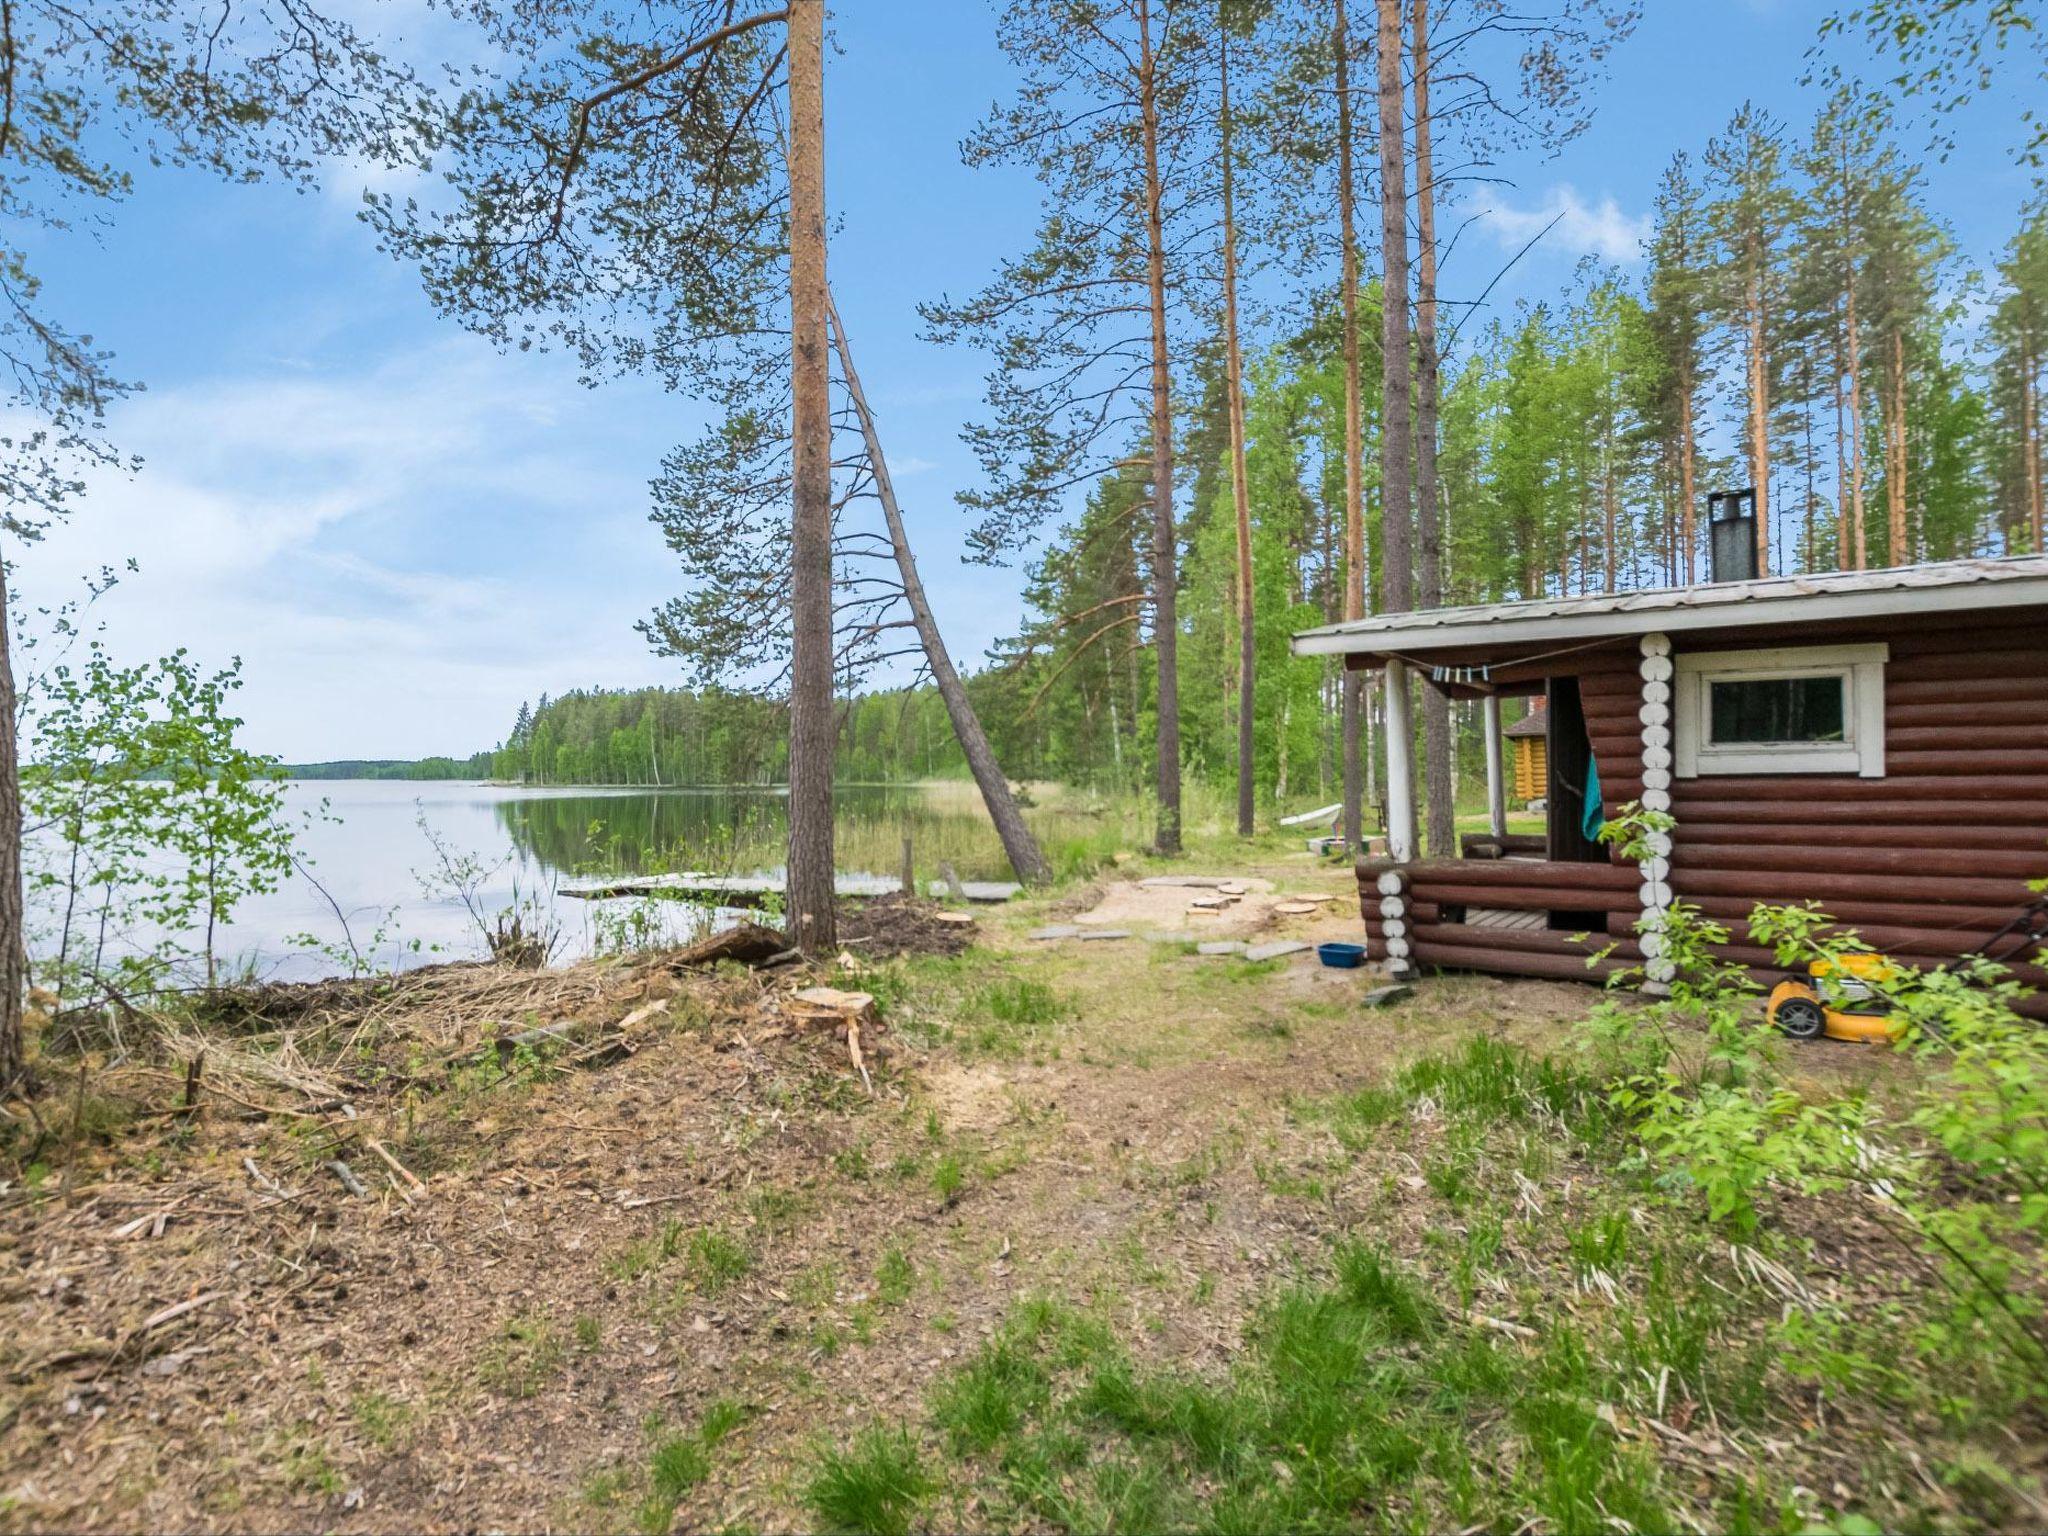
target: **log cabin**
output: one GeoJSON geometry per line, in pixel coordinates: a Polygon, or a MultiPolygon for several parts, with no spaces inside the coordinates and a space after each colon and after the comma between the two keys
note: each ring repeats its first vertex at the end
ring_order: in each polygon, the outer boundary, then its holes
{"type": "MultiPolygon", "coordinates": [[[[1357,862],[1369,957],[1397,976],[1428,968],[1582,980],[1637,966],[1653,989],[1672,977],[1658,938],[1662,914],[1681,900],[1732,930],[1725,957],[1767,977],[1778,973],[1773,954],[1749,942],[1744,921],[1756,904],[1815,902],[1876,950],[1925,966],[1975,953],[2033,899],[2027,881],[2048,877],[2048,556],[2035,555],[1383,614],[1296,634],[1292,649],[1380,675],[1387,717],[1388,857],[1357,862]],[[1416,837],[1410,676],[1454,698],[1481,701],[1488,771],[1490,834],[1462,839],[1457,857],[1422,857],[1416,837]],[[1520,696],[1544,699],[1547,804],[1541,836],[1507,834],[1501,700],[1520,696]],[[1673,815],[1676,825],[1639,867],[1597,839],[1600,825],[1632,802],[1673,815]],[[1587,955],[1611,940],[1612,954],[1589,971],[1587,955]]],[[[2029,986],[2048,989],[2048,953],[2010,941],[1991,952],[2029,986]]],[[[2027,1011],[2048,1015],[2047,990],[2029,1000],[2027,1011]]]]}

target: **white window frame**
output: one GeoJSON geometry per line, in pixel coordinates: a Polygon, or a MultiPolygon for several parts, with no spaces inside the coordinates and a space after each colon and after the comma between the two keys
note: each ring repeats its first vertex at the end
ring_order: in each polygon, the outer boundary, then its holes
{"type": "Polygon", "coordinates": [[[1870,779],[1885,777],[1884,706],[1884,668],[1888,661],[1888,644],[1877,643],[1684,653],[1673,656],[1673,769],[1680,779],[1712,775],[1851,774],[1870,779]],[[1844,684],[1844,741],[1827,743],[1716,743],[1712,740],[1711,685],[1717,682],[1774,681],[1837,676],[1844,684]]]}

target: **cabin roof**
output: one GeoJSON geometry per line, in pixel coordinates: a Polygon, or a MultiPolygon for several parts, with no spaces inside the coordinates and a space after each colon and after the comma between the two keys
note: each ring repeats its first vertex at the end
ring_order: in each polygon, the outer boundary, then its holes
{"type": "Polygon", "coordinates": [[[1508,738],[1547,738],[1547,710],[1544,699],[1540,695],[1535,698],[1528,713],[1504,730],[1504,736],[1508,738]]]}
{"type": "Polygon", "coordinates": [[[2048,605],[2048,554],[1994,559],[1968,559],[1878,570],[1813,574],[1564,598],[1548,598],[1382,614],[1296,633],[1290,642],[1295,655],[1397,654],[1470,649],[1535,642],[1589,640],[1761,624],[1863,619],[2048,605]]]}

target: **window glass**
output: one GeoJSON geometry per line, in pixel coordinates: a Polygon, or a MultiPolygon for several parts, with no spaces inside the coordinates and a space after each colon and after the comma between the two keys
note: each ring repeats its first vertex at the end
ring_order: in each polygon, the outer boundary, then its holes
{"type": "Polygon", "coordinates": [[[1799,678],[1715,681],[1710,682],[1711,740],[1715,745],[1820,742],[1839,742],[1845,739],[1845,685],[1840,675],[1799,678]]]}

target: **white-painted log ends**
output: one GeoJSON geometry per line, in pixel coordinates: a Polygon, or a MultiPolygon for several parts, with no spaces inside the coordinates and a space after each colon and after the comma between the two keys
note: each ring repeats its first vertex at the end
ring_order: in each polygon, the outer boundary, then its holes
{"type": "Polygon", "coordinates": [[[1407,873],[1399,869],[1388,869],[1378,873],[1376,887],[1380,896],[1379,911],[1381,920],[1379,934],[1382,955],[1378,956],[1390,976],[1401,979],[1412,972],[1409,930],[1406,920],[1407,873]]]}
{"type": "MultiPolygon", "coordinates": [[[[1669,636],[1652,632],[1641,637],[1642,729],[1644,773],[1640,803],[1645,810],[1668,812],[1671,806],[1670,789],[1671,743],[1669,700],[1673,666],[1669,636]]],[[[1673,893],[1669,884],[1672,844],[1669,835],[1657,832],[1648,839],[1650,856],[1640,863],[1642,919],[1639,940],[1644,957],[1645,991],[1662,996],[1677,972],[1666,954],[1662,934],[1673,893]]]]}

